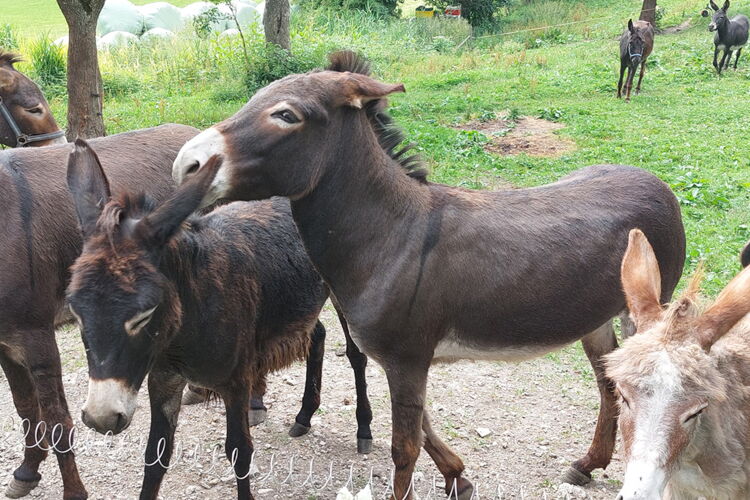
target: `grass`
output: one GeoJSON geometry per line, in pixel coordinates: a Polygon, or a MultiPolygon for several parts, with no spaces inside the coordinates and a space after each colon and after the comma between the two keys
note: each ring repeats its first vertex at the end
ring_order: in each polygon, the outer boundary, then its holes
{"type": "MultiPolygon", "coordinates": [[[[709,295],[716,294],[738,270],[737,253],[750,236],[747,214],[750,158],[745,148],[750,141],[746,107],[750,94],[750,54],[741,61],[740,68],[717,78],[711,66],[712,41],[693,1],[663,0],[663,27],[690,19],[694,27],[678,34],[658,36],[641,93],[629,105],[614,98],[617,73],[618,36],[628,17],[638,17],[640,0],[545,1],[518,2],[499,18],[503,32],[470,42],[455,50],[470,31],[464,23],[447,22],[423,23],[408,19],[392,22],[368,18],[361,14],[304,13],[293,18],[293,49],[296,67],[305,68],[323,64],[326,51],[350,47],[371,57],[379,79],[405,83],[408,93],[391,98],[391,113],[421,151],[432,170],[432,180],[481,189],[499,177],[521,187],[551,182],[582,166],[598,163],[619,163],[640,166],[658,175],[673,188],[681,203],[688,239],[687,277],[700,259],[705,259],[708,271],[704,288],[709,295]],[[510,110],[515,115],[541,116],[567,125],[560,133],[576,142],[577,149],[559,158],[498,157],[482,149],[487,138],[480,133],[455,130],[454,125],[473,119],[493,116],[510,110]],[[524,31],[540,26],[582,20],[588,22],[546,30],[524,31]]],[[[190,39],[101,54],[101,64],[105,87],[105,117],[109,134],[171,121],[205,127],[236,112],[254,89],[243,70],[238,42],[190,39]]],[[[54,33],[55,3],[30,1],[4,9],[4,19],[21,27],[22,50],[30,45],[28,33],[40,31],[28,16],[54,33]]],[[[249,33],[254,65],[252,77],[274,74],[271,59],[263,51],[261,34],[249,33]]],[[[65,100],[52,97],[55,116],[64,118],[65,100]]],[[[737,4],[732,12],[750,14],[750,5],[737,4]]],[[[21,68],[34,72],[29,64],[21,68]]]]}

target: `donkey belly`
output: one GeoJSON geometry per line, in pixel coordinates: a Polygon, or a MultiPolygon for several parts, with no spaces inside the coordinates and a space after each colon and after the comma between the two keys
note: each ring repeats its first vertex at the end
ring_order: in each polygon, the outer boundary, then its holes
{"type": "Polygon", "coordinates": [[[451,332],[436,345],[433,357],[433,362],[449,362],[461,359],[517,362],[536,358],[560,349],[576,340],[574,339],[567,343],[553,344],[508,345],[503,347],[487,346],[487,347],[469,343],[458,337],[455,332],[451,332]]]}

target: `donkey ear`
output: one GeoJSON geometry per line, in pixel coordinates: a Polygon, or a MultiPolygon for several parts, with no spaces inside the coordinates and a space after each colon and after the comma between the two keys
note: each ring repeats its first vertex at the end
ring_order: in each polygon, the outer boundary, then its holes
{"type": "Polygon", "coordinates": [[[727,12],[730,6],[730,4],[729,0],[725,0],[725,2],[722,8],[723,11],[726,12],[727,12]]]}
{"type": "Polygon", "coordinates": [[[396,84],[394,85],[382,83],[374,79],[364,75],[351,73],[344,73],[341,90],[341,98],[340,103],[360,110],[367,102],[383,98],[395,92],[405,92],[405,88],[403,84],[396,84]]]}
{"type": "Polygon", "coordinates": [[[740,255],[740,261],[743,268],[747,267],[750,263],[750,240],[744,247],[741,252],[740,255]]]}
{"type": "Polygon", "coordinates": [[[621,277],[628,307],[638,331],[646,330],[654,323],[658,321],[662,310],[660,303],[661,287],[661,278],[658,263],[652,248],[643,232],[638,229],[632,229],[629,234],[629,242],[621,265],[621,277]]]}
{"type": "Polygon", "coordinates": [[[109,183],[103,170],[98,156],[85,140],[80,138],[76,140],[68,159],[67,174],[67,183],[74,200],[76,211],[81,229],[85,237],[91,236],[97,221],[105,204],[110,200],[111,194],[109,183]]]}
{"type": "Polygon", "coordinates": [[[727,285],[714,302],[697,320],[697,330],[699,342],[704,349],[710,350],[711,346],[725,334],[740,320],[750,312],[750,267],[744,269],[727,285]]]}
{"type": "Polygon", "coordinates": [[[629,19],[628,24],[628,28],[631,33],[634,33],[634,27],[632,19],[629,19]]]}
{"type": "Polygon", "coordinates": [[[715,11],[718,11],[719,9],[718,5],[713,1],[715,0],[710,0],[709,3],[710,7],[715,11]]]}
{"type": "Polygon", "coordinates": [[[141,220],[137,227],[137,234],[149,244],[155,247],[163,246],[179,229],[182,224],[193,212],[199,208],[202,201],[209,189],[223,161],[223,157],[219,155],[213,155],[208,160],[198,171],[181,184],[168,200],[152,213],[141,220]]]}

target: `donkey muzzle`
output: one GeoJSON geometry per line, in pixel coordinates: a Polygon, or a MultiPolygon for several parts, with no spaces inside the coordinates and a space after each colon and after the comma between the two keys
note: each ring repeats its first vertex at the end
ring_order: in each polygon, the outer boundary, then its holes
{"type": "Polygon", "coordinates": [[[129,426],[136,408],[137,392],[126,385],[123,381],[111,379],[100,380],[90,379],[87,399],[82,409],[81,418],[84,424],[102,434],[110,433],[117,434],[123,431],[129,426]]]}
{"type": "Polygon", "coordinates": [[[708,26],[708,30],[709,32],[713,32],[716,31],[717,27],[715,23],[710,23],[708,26]]]}

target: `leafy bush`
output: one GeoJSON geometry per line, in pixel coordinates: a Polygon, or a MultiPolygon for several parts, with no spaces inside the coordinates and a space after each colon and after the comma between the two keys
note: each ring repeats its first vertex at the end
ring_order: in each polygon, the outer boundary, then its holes
{"type": "Polygon", "coordinates": [[[430,0],[431,4],[443,10],[449,5],[461,5],[462,15],[474,28],[485,29],[490,29],[496,22],[495,15],[500,8],[510,3],[510,0],[430,0]]]}
{"type": "Polygon", "coordinates": [[[33,68],[33,74],[37,82],[43,89],[47,93],[58,95],[65,93],[66,71],[66,57],[63,48],[56,45],[50,40],[48,36],[44,35],[33,42],[30,48],[30,57],[33,68]]]}
{"type": "Polygon", "coordinates": [[[401,13],[400,6],[401,0],[300,0],[299,5],[306,10],[319,9],[319,8],[335,10],[361,10],[382,17],[399,17],[401,13]]]}
{"type": "Polygon", "coordinates": [[[6,49],[4,50],[17,49],[18,47],[18,41],[15,33],[12,26],[8,24],[3,24],[5,25],[0,25],[0,50],[6,49]]]}
{"type": "Polygon", "coordinates": [[[273,44],[265,44],[254,47],[255,53],[250,56],[250,63],[244,81],[247,90],[251,94],[270,83],[290,74],[305,72],[321,66],[325,63],[325,53],[319,53],[313,48],[298,46],[291,53],[273,44]]]}

